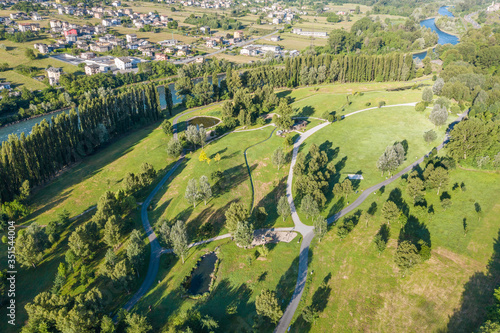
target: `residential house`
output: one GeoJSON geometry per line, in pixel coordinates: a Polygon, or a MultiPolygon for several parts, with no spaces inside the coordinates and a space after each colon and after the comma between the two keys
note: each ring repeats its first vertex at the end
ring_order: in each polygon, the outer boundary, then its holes
{"type": "Polygon", "coordinates": [[[112,4],[112,6],[116,7],[120,7],[121,5],[121,1],[117,0],[118,1],[113,1],[112,4]]]}
{"type": "Polygon", "coordinates": [[[167,40],[159,41],[158,44],[163,47],[168,46],[175,46],[178,42],[178,41],[174,39],[169,39],[171,40],[167,40]]]}
{"type": "Polygon", "coordinates": [[[131,50],[135,50],[138,49],[138,44],[136,43],[129,43],[128,45],[127,43],[127,48],[131,50]]]}
{"type": "Polygon", "coordinates": [[[33,13],[31,17],[33,19],[31,20],[38,21],[43,19],[42,16],[35,12],[36,13],[33,13]]]}
{"type": "Polygon", "coordinates": [[[163,53],[157,53],[155,56],[155,60],[162,61],[168,60],[169,58],[169,56],[163,53]]]}
{"type": "Polygon", "coordinates": [[[96,43],[90,45],[90,50],[94,52],[107,52],[111,50],[111,47],[109,43],[96,43]]]}
{"type": "Polygon", "coordinates": [[[92,59],[96,57],[96,54],[92,52],[84,52],[80,54],[80,58],[85,60],[89,60],[92,59]]]}
{"type": "Polygon", "coordinates": [[[3,90],[10,90],[11,88],[11,83],[9,82],[1,82],[0,85],[0,91],[3,90]]]}
{"type": "Polygon", "coordinates": [[[234,37],[235,39],[239,38],[239,39],[243,38],[243,31],[235,31],[234,33],[234,37]]]}
{"type": "Polygon", "coordinates": [[[62,68],[59,68],[51,67],[46,70],[48,75],[49,83],[52,86],[57,85],[59,84],[60,76],[62,73],[62,68]]]}
{"type": "Polygon", "coordinates": [[[133,43],[137,41],[137,35],[135,34],[128,34],[127,33],[126,38],[127,43],[133,43]]]}
{"type": "Polygon", "coordinates": [[[199,29],[201,33],[206,34],[210,34],[210,27],[206,26],[201,26],[203,27],[199,27],[201,28],[199,29]]]}
{"type": "Polygon", "coordinates": [[[279,35],[277,36],[272,36],[270,39],[271,41],[276,42],[280,41],[280,37],[279,35]]]}
{"type": "Polygon", "coordinates": [[[100,73],[100,66],[96,64],[85,65],[85,74],[88,75],[92,75],[100,73]]]}
{"type": "Polygon", "coordinates": [[[46,54],[50,52],[50,51],[49,47],[45,44],[41,43],[35,43],[34,46],[34,48],[40,52],[42,54],[46,54]]]}
{"type": "Polygon", "coordinates": [[[31,31],[31,24],[29,23],[19,23],[18,26],[19,31],[22,32],[26,32],[31,31]]]}
{"type": "Polygon", "coordinates": [[[155,53],[153,49],[147,49],[149,50],[144,50],[142,51],[142,55],[145,57],[149,57],[153,58],[155,55],[155,53]]]}

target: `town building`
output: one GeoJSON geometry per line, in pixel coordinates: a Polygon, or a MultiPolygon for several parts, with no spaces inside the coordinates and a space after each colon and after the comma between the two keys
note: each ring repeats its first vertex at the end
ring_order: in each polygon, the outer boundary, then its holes
{"type": "Polygon", "coordinates": [[[100,73],[100,66],[96,64],[85,65],[85,74],[88,75],[92,75],[100,73]]]}
{"type": "Polygon", "coordinates": [[[115,58],[115,65],[116,65],[118,69],[122,70],[131,69],[132,67],[132,60],[128,57],[118,57],[120,58],[115,58]]]}
{"type": "Polygon", "coordinates": [[[59,83],[60,77],[62,73],[62,68],[51,67],[46,70],[47,71],[47,75],[49,80],[49,84],[52,86],[60,84],[59,83]]]}

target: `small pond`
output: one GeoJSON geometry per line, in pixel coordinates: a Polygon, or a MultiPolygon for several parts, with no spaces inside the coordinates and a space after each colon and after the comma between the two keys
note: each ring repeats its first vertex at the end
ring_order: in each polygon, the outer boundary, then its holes
{"type": "Polygon", "coordinates": [[[209,128],[214,126],[217,125],[220,121],[218,118],[206,116],[198,116],[192,118],[188,120],[188,125],[195,125],[199,126],[203,124],[204,128],[209,128]]]}
{"type": "Polygon", "coordinates": [[[210,283],[212,278],[211,275],[214,271],[216,262],[217,260],[217,256],[215,252],[210,252],[202,257],[193,271],[192,271],[190,280],[188,286],[186,286],[189,294],[194,295],[200,295],[209,292],[210,283]]]}

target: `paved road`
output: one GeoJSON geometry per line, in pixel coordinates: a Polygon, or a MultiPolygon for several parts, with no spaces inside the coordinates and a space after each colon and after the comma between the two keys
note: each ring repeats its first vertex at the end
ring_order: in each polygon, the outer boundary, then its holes
{"type": "Polygon", "coordinates": [[[151,251],[148,269],[146,276],[140,288],[129,301],[125,304],[124,309],[130,311],[135,304],[144,296],[154,283],[159,269],[160,256],[163,250],[159,243],[157,238],[148,220],[148,212],[147,210],[151,202],[154,197],[182,162],[185,156],[182,154],[176,163],[167,173],[157,185],[144,202],[141,209],[141,217],[142,223],[151,246],[151,251]]]}
{"type": "MultiPolygon", "coordinates": [[[[298,216],[294,203],[291,189],[293,177],[293,168],[296,162],[297,153],[300,146],[308,137],[329,124],[330,123],[323,123],[313,128],[301,135],[294,145],[291,164],[287,184],[287,197],[291,208],[293,221],[296,226],[296,230],[302,233],[303,237],[299,258],[299,270],[295,290],[291,300],[277,326],[274,332],[279,333],[286,332],[290,325],[301,298],[307,278],[308,262],[308,250],[314,235],[313,227],[304,225],[298,216]]],[[[424,156],[392,177],[366,190],[350,205],[337,214],[331,216],[326,220],[331,223],[355,209],[372,193],[381,187],[389,184],[411,170],[417,165],[423,162],[424,156]]],[[[456,119],[449,128],[447,132],[444,140],[437,148],[438,150],[442,149],[449,139],[449,132],[453,125],[461,121],[467,115],[469,110],[467,110],[456,119]]],[[[344,115],[346,117],[369,110],[378,109],[377,107],[360,110],[344,115]]],[[[407,103],[403,104],[389,105],[383,107],[407,106],[417,104],[415,103],[407,103]]]]}
{"type": "Polygon", "coordinates": [[[230,46],[219,50],[209,54],[201,55],[194,57],[187,58],[182,60],[178,60],[173,62],[175,64],[184,64],[195,61],[196,59],[201,58],[206,58],[234,48],[241,47],[252,43],[260,39],[266,38],[278,33],[280,31],[278,30],[261,37],[255,38],[249,40],[234,44],[230,46]]]}

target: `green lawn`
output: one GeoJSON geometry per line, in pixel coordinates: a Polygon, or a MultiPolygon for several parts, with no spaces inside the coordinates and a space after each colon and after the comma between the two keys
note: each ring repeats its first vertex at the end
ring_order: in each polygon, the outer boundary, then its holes
{"type": "Polygon", "coordinates": [[[5,61],[9,66],[9,70],[4,72],[0,72],[0,80],[12,82],[14,87],[22,85],[29,89],[34,90],[43,89],[47,87],[45,84],[30,77],[18,73],[13,70],[17,65],[25,65],[34,66],[39,69],[38,75],[47,75],[44,69],[49,66],[58,67],[62,67],[65,73],[73,73],[81,69],[77,68],[79,67],[46,56],[40,55],[42,58],[35,60],[29,60],[25,55],[26,49],[33,49],[33,43],[51,43],[47,35],[41,33],[40,39],[23,43],[17,43],[6,40],[0,41],[0,43],[6,46],[7,50],[0,50],[0,62],[4,63],[5,61]]]}
{"type": "MultiPolygon", "coordinates": [[[[366,111],[346,118],[322,129],[313,135],[300,147],[300,151],[306,154],[313,143],[322,148],[327,149],[327,153],[330,158],[329,163],[336,165],[337,173],[333,174],[330,180],[330,185],[327,196],[328,201],[322,212],[323,216],[330,216],[337,212],[347,204],[344,199],[334,199],[331,190],[336,182],[343,181],[350,174],[362,174],[364,179],[358,183],[353,182],[354,191],[360,191],[351,195],[347,198],[347,202],[351,202],[358,196],[360,192],[384,180],[387,175],[382,176],[376,167],[376,162],[387,146],[405,140],[409,143],[405,163],[397,170],[400,170],[428,152],[444,138],[445,126],[437,129],[438,139],[430,144],[426,143],[423,138],[424,132],[434,128],[428,117],[430,108],[423,113],[416,112],[413,107],[404,106],[402,107],[391,107],[366,111]]],[[[450,121],[456,116],[450,116],[450,121]]]]}
{"type": "MultiPolygon", "coordinates": [[[[196,230],[205,223],[212,223],[215,234],[226,233],[224,225],[225,218],[224,213],[232,202],[241,202],[245,207],[250,207],[251,201],[251,187],[247,168],[245,162],[243,153],[246,148],[269,137],[273,128],[269,127],[262,130],[230,134],[205,146],[204,150],[211,159],[219,152],[221,159],[219,163],[213,160],[209,164],[199,161],[200,149],[187,154],[184,161],[172,177],[172,181],[161,190],[153,200],[153,209],[150,219],[153,225],[162,218],[172,221],[180,219],[188,223],[191,239],[197,239],[196,230]],[[212,186],[214,196],[205,204],[201,201],[194,207],[188,203],[184,195],[188,180],[194,178],[198,180],[203,175],[207,175],[212,186]],[[221,171],[224,175],[223,179],[215,184],[210,175],[215,171],[221,171]]],[[[249,160],[250,169],[253,175],[260,163],[256,160],[249,160]]],[[[272,153],[260,151],[260,145],[251,150],[259,155],[272,153]]]]}
{"type": "MultiPolygon", "coordinates": [[[[57,214],[64,209],[68,210],[72,216],[76,216],[88,208],[96,204],[100,196],[107,190],[115,191],[121,188],[121,182],[127,172],[139,172],[142,161],[150,163],[159,171],[158,181],[169,168],[174,159],[166,157],[165,146],[168,139],[161,129],[157,129],[158,123],[134,132],[127,136],[119,139],[102,150],[66,171],[48,185],[41,189],[30,198],[32,213],[22,224],[26,225],[34,222],[44,225],[53,220],[57,219],[57,214]]],[[[38,294],[51,288],[59,263],[64,261],[64,254],[67,249],[67,240],[72,231],[79,225],[89,220],[94,212],[90,212],[75,220],[61,233],[60,238],[48,251],[43,262],[33,269],[26,269],[18,267],[17,282],[17,319],[19,324],[27,319],[23,306],[38,294]],[[33,283],[33,274],[37,275],[37,283],[33,283]]],[[[89,280],[88,284],[82,286],[76,281],[74,276],[70,275],[64,292],[74,294],[96,285],[101,288],[105,297],[105,305],[110,311],[116,309],[118,305],[125,303],[131,297],[122,291],[118,291],[107,283],[104,279],[89,280]]],[[[126,218],[134,227],[143,233],[142,226],[139,215],[135,213],[126,218]]],[[[5,244],[0,244],[0,269],[6,268],[6,248],[5,244]]],[[[105,251],[101,249],[96,254],[96,259],[90,262],[90,268],[96,268],[102,261],[105,251]]],[[[141,200],[143,195],[152,189],[154,184],[137,194],[137,199],[141,200]]],[[[131,288],[132,292],[138,287],[141,280],[139,278],[131,288]]],[[[0,331],[6,331],[5,321],[0,324],[0,331]]],[[[123,256],[123,247],[117,254],[123,256]]],[[[146,261],[149,251],[147,246],[146,261]]],[[[122,241],[126,240],[125,236],[122,241]]]]}
{"type": "MultiPolygon", "coordinates": [[[[361,87],[352,87],[351,91],[338,92],[332,89],[334,86],[319,86],[315,88],[302,88],[292,91],[288,95],[294,103],[292,104],[298,115],[321,117],[325,111],[329,112],[336,111],[338,115],[346,114],[355,111],[373,107],[377,107],[380,101],[386,102],[386,105],[401,104],[421,101],[422,92],[420,89],[391,92],[376,90],[363,92],[363,95],[358,94],[353,97],[352,93],[359,92],[361,87]],[[314,90],[319,87],[318,91],[314,90]],[[348,105],[348,98],[350,103],[348,105]]],[[[282,91],[281,95],[286,95],[282,91]]]]}
{"type": "Polygon", "coordinates": [[[57,214],[64,209],[68,210],[72,216],[77,215],[96,204],[101,195],[107,190],[115,191],[124,187],[121,183],[128,172],[139,172],[141,164],[145,162],[152,164],[161,175],[167,171],[175,160],[167,156],[165,148],[169,139],[156,124],[136,131],[114,142],[94,155],[86,158],[79,164],[72,167],[30,198],[32,213],[25,220],[29,223],[34,221],[43,225],[57,218],[57,214]]]}
{"type": "MultiPolygon", "coordinates": [[[[281,243],[274,245],[267,258],[257,258],[255,249],[246,250],[238,247],[228,239],[191,249],[185,264],[171,254],[163,255],[158,276],[159,283],[137,304],[136,309],[139,313],[146,314],[154,327],[154,331],[166,330],[173,327],[174,317],[189,309],[198,310],[203,315],[211,315],[219,324],[219,332],[239,332],[251,330],[256,312],[254,303],[256,297],[263,289],[276,290],[278,299],[284,310],[289,301],[294,289],[297,275],[299,250],[300,244],[294,240],[289,243],[281,243]],[[183,297],[187,292],[181,285],[183,278],[189,274],[199,258],[205,253],[213,250],[217,251],[220,262],[214,287],[208,298],[195,300],[183,297]],[[229,305],[237,306],[237,314],[227,315],[226,310],[229,305]],[[148,306],[152,306],[152,311],[148,312],[148,306]]],[[[269,333],[274,329],[274,325],[268,324],[261,329],[269,333]]]]}
{"type": "Polygon", "coordinates": [[[315,273],[308,276],[307,286],[292,326],[291,332],[358,331],[399,332],[422,331],[426,332],[447,331],[447,326],[450,332],[473,332],[482,321],[489,299],[499,277],[487,275],[487,266],[498,238],[500,205],[497,194],[500,190],[500,173],[472,172],[458,169],[451,172],[450,186],[446,189],[454,205],[444,211],[434,190],[426,193],[427,204],[434,207],[435,214],[420,214],[413,209],[411,201],[401,184],[396,181],[387,188],[384,194],[365,201],[359,208],[366,211],[374,202],[379,208],[367,226],[361,221],[342,242],[336,234],[336,227],[331,227],[326,237],[319,243],[315,242],[312,247],[312,259],[309,269],[315,273]],[[401,225],[391,224],[391,237],[387,249],[379,256],[373,243],[373,238],[383,221],[380,215],[380,208],[391,192],[396,193],[398,188],[402,191],[402,198],[411,206],[409,211],[417,216],[424,232],[428,232],[432,248],[432,256],[430,260],[416,266],[409,276],[402,278],[393,260],[401,225]],[[319,317],[312,325],[305,322],[300,316],[303,307],[315,303],[320,310],[319,317]],[[450,190],[455,182],[466,184],[467,191],[450,190]],[[475,201],[481,205],[483,212],[479,217],[474,208],[475,201]],[[468,225],[469,232],[464,237],[463,224],[465,218],[468,225]]]}

